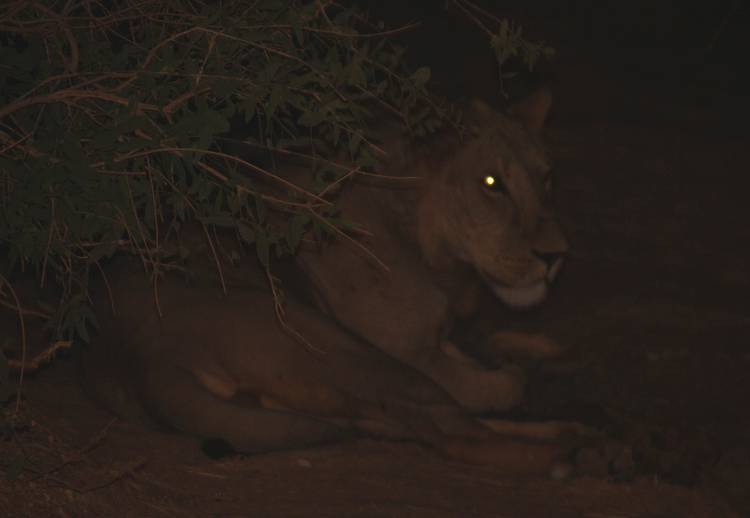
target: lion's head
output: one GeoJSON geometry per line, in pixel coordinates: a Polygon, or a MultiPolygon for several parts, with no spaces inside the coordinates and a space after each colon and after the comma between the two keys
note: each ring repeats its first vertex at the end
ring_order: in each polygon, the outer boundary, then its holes
{"type": "Polygon", "coordinates": [[[434,265],[447,264],[458,261],[469,265],[482,277],[505,304],[514,308],[526,308],[541,302],[562,264],[568,245],[548,202],[551,188],[550,163],[538,137],[550,105],[550,94],[542,90],[515,106],[506,116],[479,102],[473,104],[469,112],[470,135],[451,151],[451,156],[434,167],[419,203],[417,221],[418,236],[424,256],[434,265]]]}

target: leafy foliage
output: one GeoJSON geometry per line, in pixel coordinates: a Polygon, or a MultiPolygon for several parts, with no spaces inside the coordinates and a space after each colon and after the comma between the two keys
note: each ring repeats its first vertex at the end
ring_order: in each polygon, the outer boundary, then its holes
{"type": "MultiPolygon", "coordinates": [[[[58,306],[48,313],[56,339],[88,338],[88,328],[96,323],[87,298],[89,274],[116,253],[135,254],[154,275],[183,261],[192,251],[172,244],[174,235],[190,221],[198,221],[209,240],[217,228],[231,229],[242,243],[253,246],[262,265],[268,266],[273,257],[295,252],[307,232],[322,236],[341,226],[335,207],[335,196],[346,179],[377,164],[377,149],[369,139],[368,124],[375,109],[396,116],[415,137],[435,131],[450,115],[450,109],[426,91],[431,71],[424,67],[410,74],[401,67],[403,50],[391,44],[356,10],[331,2],[265,0],[216,2],[159,0],[125,0],[34,3],[18,0],[0,5],[0,209],[0,246],[7,258],[0,289],[17,269],[34,272],[42,285],[52,283],[62,288],[58,306]],[[307,176],[286,174],[276,163],[285,156],[305,161],[307,176]]],[[[529,52],[519,33],[505,31],[493,45],[499,56],[509,52],[529,52]]],[[[0,291],[6,307],[18,309],[3,287],[0,291]]]]}

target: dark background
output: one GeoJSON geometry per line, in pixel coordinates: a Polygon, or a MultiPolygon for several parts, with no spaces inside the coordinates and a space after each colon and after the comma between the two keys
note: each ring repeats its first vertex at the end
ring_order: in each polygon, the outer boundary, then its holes
{"type": "MultiPolygon", "coordinates": [[[[745,31],[750,21],[750,6],[740,0],[719,0],[715,2],[641,1],[600,2],[593,0],[539,1],[495,1],[476,2],[497,16],[506,16],[522,25],[526,36],[533,40],[544,41],[558,50],[553,63],[541,63],[536,79],[553,83],[580,74],[579,80],[584,83],[591,78],[584,74],[606,75],[613,81],[629,84],[632,89],[621,99],[609,99],[619,105],[611,107],[626,112],[635,97],[673,90],[695,106],[712,108],[712,94],[746,97],[750,83],[750,72],[746,63],[750,47],[745,31]],[[579,70],[582,62],[593,70],[579,70]]],[[[404,33],[400,39],[411,49],[407,55],[414,64],[431,66],[438,90],[451,97],[481,96],[490,99],[497,97],[497,86],[492,80],[493,58],[486,48],[486,37],[454,7],[446,7],[450,2],[421,1],[417,2],[368,2],[374,19],[384,19],[391,27],[422,20],[421,28],[404,33]]]]}

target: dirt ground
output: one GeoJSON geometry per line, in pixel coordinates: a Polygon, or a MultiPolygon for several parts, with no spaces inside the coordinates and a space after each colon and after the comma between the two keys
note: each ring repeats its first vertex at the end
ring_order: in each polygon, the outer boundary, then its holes
{"type": "MultiPolygon", "coordinates": [[[[556,200],[573,249],[563,275],[545,306],[527,313],[511,313],[488,297],[477,322],[549,334],[570,349],[564,361],[531,369],[528,399],[513,416],[525,419],[563,418],[595,425],[628,446],[634,466],[615,475],[562,480],[503,477],[491,469],[452,463],[417,445],[365,440],[310,450],[213,460],[202,453],[196,440],[115,420],[85,397],[77,385],[72,361],[60,361],[24,383],[24,422],[0,446],[0,516],[25,517],[175,517],[179,516],[218,517],[585,517],[589,518],[750,516],[750,310],[746,299],[750,283],[750,186],[747,82],[728,67],[685,68],[664,59],[664,53],[627,48],[601,34],[594,51],[590,42],[564,40],[554,20],[542,17],[536,25],[548,40],[563,39],[554,85],[556,108],[550,124],[550,144],[556,160],[556,200]]],[[[472,95],[492,91],[492,76],[473,63],[459,90],[472,95]]],[[[447,21],[431,21],[418,36],[436,42],[447,21]]],[[[435,75],[439,80],[463,58],[450,55],[435,75]]]]}

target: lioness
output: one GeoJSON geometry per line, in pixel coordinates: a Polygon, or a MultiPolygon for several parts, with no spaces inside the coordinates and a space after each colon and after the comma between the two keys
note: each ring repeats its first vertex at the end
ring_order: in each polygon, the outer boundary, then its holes
{"type": "MultiPolygon", "coordinates": [[[[395,138],[384,143],[390,154],[382,173],[392,176],[423,178],[394,184],[357,179],[341,196],[342,211],[372,232],[366,243],[388,267],[388,272],[376,266],[347,242],[303,248],[295,260],[313,287],[314,308],[289,300],[285,312],[286,323],[321,351],[312,351],[280,329],[268,289],[234,288],[223,296],[215,286],[191,285],[169,276],[158,286],[162,319],[156,315],[153,286],[126,265],[110,275],[109,289],[119,310],[116,318],[104,310],[99,312],[100,335],[84,362],[87,382],[111,405],[122,410],[124,401],[136,401],[147,414],[181,431],[205,438],[220,438],[239,451],[248,452],[305,446],[363,434],[417,440],[464,461],[495,464],[508,472],[545,472],[562,459],[562,449],[554,443],[517,439],[494,432],[470,414],[477,411],[507,409],[520,400],[523,386],[516,370],[487,369],[444,340],[453,313],[470,311],[466,295],[477,281],[488,283],[500,299],[512,307],[527,307],[542,301],[560,265],[567,244],[547,204],[549,164],[537,138],[550,105],[550,95],[543,91],[516,105],[508,117],[478,103],[471,109],[472,134],[463,139],[450,134],[417,151],[395,138]]],[[[508,334],[499,336],[533,346],[536,339],[508,334]]]]}
{"type": "MultiPolygon", "coordinates": [[[[471,313],[471,296],[477,282],[487,283],[505,304],[514,308],[527,308],[542,301],[561,266],[568,245],[556,219],[548,205],[551,181],[550,164],[538,138],[551,104],[550,93],[543,89],[511,108],[511,117],[502,115],[481,102],[474,102],[468,116],[474,134],[462,141],[450,135],[415,153],[402,142],[389,142],[390,156],[386,171],[387,175],[423,177],[414,185],[406,186],[360,181],[343,195],[339,205],[349,218],[359,222],[374,235],[366,243],[391,270],[386,274],[357,255],[357,250],[343,241],[319,250],[304,250],[296,259],[316,289],[318,305],[343,326],[390,355],[424,373],[448,391],[463,407],[472,411],[505,410],[517,404],[522,395],[522,381],[516,370],[488,370],[443,340],[454,313],[471,313]]],[[[553,347],[539,338],[504,334],[498,345],[506,349],[525,347],[548,350],[553,347]]]]}

